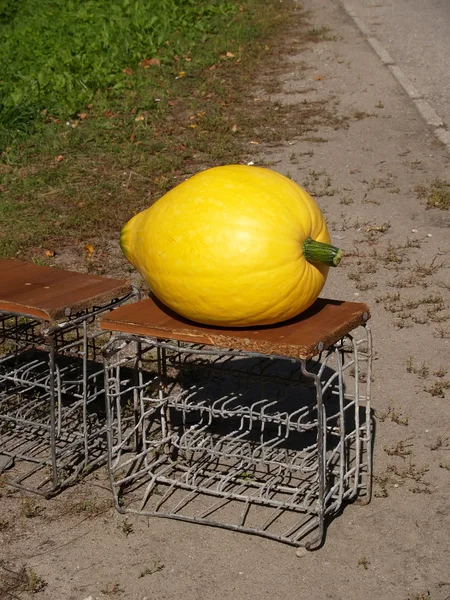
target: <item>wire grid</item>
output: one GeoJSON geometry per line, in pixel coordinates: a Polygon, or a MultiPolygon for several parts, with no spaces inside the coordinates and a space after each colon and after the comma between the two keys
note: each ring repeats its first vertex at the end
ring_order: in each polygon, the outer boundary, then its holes
{"type": "Polygon", "coordinates": [[[293,360],[279,357],[131,336],[117,335],[105,348],[110,479],[116,507],[119,511],[184,520],[260,535],[293,545],[314,549],[323,543],[325,518],[338,512],[344,503],[358,498],[368,502],[371,491],[371,418],[370,413],[371,339],[368,327],[361,327],[312,361],[293,360]],[[123,369],[133,368],[129,377],[123,376],[123,369]]]}
{"type": "Polygon", "coordinates": [[[5,474],[6,483],[14,487],[49,497],[75,481],[83,474],[106,461],[106,417],[104,405],[104,374],[101,349],[111,336],[99,331],[96,325],[97,315],[129,299],[129,295],[102,306],[96,306],[68,318],[63,322],[53,327],[25,315],[0,313],[0,453],[14,460],[14,467],[5,474]]]}

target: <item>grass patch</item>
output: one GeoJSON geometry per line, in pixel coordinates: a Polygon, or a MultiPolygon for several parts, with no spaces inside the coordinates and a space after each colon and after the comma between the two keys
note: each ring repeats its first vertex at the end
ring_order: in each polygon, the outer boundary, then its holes
{"type": "Polygon", "coordinates": [[[437,208],[443,210],[450,210],[450,183],[439,179],[437,179],[433,182],[432,182],[429,188],[425,186],[419,186],[416,188],[416,192],[421,199],[426,199],[427,208],[437,208]]]}
{"type": "MultiPolygon", "coordinates": [[[[121,226],[135,213],[145,208],[175,185],[201,169],[221,164],[247,162],[252,152],[300,136],[307,137],[323,123],[339,128],[340,121],[320,102],[288,106],[272,103],[267,96],[256,96],[255,86],[275,80],[288,66],[284,58],[287,53],[300,51],[289,31],[309,37],[305,16],[294,3],[271,0],[262,4],[256,0],[226,2],[179,0],[178,5],[187,7],[189,19],[195,15],[195,26],[190,20],[170,37],[168,24],[162,37],[146,50],[135,50],[132,57],[117,58],[117,85],[111,80],[104,89],[99,82],[88,88],[96,91],[76,100],[58,101],[62,111],[45,109],[39,129],[25,140],[13,143],[2,153],[0,167],[0,256],[31,260],[44,264],[61,264],[103,273],[115,259],[122,260],[117,242],[121,226]]],[[[104,1],[69,4],[68,10],[91,10],[97,4],[104,10],[104,1]]],[[[143,4],[153,7],[154,3],[116,1],[113,6],[135,5],[145,11],[143,4]]],[[[102,63],[107,48],[96,58],[102,63]]],[[[116,19],[123,25],[126,12],[116,19]]],[[[98,31],[98,21],[93,21],[93,30],[98,31]]],[[[165,12],[170,1],[161,2],[165,12]]],[[[54,2],[55,9],[60,10],[60,2],[54,2]]]]}
{"type": "Polygon", "coordinates": [[[40,0],[38,12],[32,0],[23,0],[19,3],[15,0],[3,0],[0,5],[1,33],[0,52],[3,60],[0,69],[0,135],[5,138],[21,130],[27,130],[42,111],[46,114],[65,116],[73,115],[93,100],[98,90],[108,90],[118,93],[127,86],[127,76],[139,68],[154,68],[169,63],[177,53],[186,52],[216,33],[225,15],[231,20],[239,8],[236,3],[192,0],[54,0],[40,0]]]}
{"type": "Polygon", "coordinates": [[[44,590],[47,586],[47,582],[32,569],[23,565],[18,567],[10,564],[2,560],[0,563],[0,597],[5,598],[18,598],[17,594],[26,593],[31,594],[35,594],[44,590]]]}

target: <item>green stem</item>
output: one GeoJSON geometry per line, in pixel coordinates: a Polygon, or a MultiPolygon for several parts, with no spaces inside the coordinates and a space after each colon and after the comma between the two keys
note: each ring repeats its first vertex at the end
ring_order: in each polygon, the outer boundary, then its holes
{"type": "Polygon", "coordinates": [[[307,238],[303,244],[303,253],[307,261],[313,263],[322,263],[329,266],[338,266],[343,254],[342,250],[332,245],[314,240],[311,238],[307,238]]]}

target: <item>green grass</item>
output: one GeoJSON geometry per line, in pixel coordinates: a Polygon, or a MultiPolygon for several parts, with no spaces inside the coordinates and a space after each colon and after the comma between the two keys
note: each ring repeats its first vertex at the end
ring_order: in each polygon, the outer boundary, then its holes
{"type": "Polygon", "coordinates": [[[190,50],[216,33],[224,18],[231,20],[239,8],[236,3],[192,0],[40,0],[38,10],[33,0],[2,0],[0,7],[0,54],[2,58],[0,69],[0,144],[11,141],[17,134],[30,131],[34,122],[42,113],[65,118],[80,111],[95,98],[96,94],[108,90],[111,95],[126,88],[130,74],[139,68],[170,67],[176,54],[190,50]],[[147,64],[152,59],[154,64],[147,64]]]}
{"type": "Polygon", "coordinates": [[[427,203],[427,208],[437,208],[441,210],[450,210],[450,183],[440,179],[436,179],[429,187],[422,185],[416,187],[416,192],[421,199],[425,198],[427,203]]]}

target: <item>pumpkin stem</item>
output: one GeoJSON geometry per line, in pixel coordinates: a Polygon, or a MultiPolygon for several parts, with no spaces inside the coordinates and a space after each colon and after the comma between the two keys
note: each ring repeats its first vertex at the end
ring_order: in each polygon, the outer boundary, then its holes
{"type": "Polygon", "coordinates": [[[332,245],[314,240],[311,238],[307,238],[303,244],[303,253],[307,261],[313,263],[322,263],[329,266],[338,266],[343,254],[342,250],[332,245]]]}

